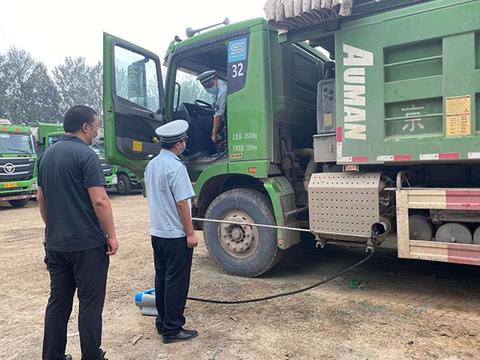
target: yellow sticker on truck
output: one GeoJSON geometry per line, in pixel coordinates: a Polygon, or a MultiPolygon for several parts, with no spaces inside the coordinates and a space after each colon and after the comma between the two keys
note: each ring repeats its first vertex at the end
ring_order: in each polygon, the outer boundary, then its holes
{"type": "Polygon", "coordinates": [[[448,137],[467,136],[471,135],[471,97],[469,94],[468,96],[450,97],[446,97],[446,136],[448,137]]]}
{"type": "Polygon", "coordinates": [[[140,141],[133,141],[133,151],[136,152],[142,152],[143,148],[142,142],[140,141]]]}

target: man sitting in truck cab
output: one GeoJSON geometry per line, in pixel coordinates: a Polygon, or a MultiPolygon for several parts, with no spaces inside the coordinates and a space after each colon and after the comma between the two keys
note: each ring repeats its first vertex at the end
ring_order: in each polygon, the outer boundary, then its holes
{"type": "Polygon", "coordinates": [[[199,146],[201,150],[206,151],[208,155],[212,155],[216,153],[219,140],[219,136],[225,125],[226,106],[228,89],[228,83],[224,80],[220,78],[215,70],[209,70],[200,74],[197,79],[205,89],[208,92],[214,96],[212,107],[215,112],[212,119],[203,119],[198,125],[198,136],[199,146]]]}

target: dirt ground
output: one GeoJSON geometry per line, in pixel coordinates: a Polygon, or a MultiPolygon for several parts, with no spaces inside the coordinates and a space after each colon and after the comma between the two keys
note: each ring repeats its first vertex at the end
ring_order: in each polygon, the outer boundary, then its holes
{"type": "MultiPolygon", "coordinates": [[[[141,315],[134,303],[134,292],[153,287],[153,262],[150,244],[146,203],[141,195],[123,197],[111,195],[120,245],[119,255],[112,259],[104,315],[103,346],[110,360],[125,359],[214,359],[218,360],[253,359],[480,359],[480,268],[434,263],[398,260],[393,252],[380,251],[368,263],[328,284],[306,293],[262,303],[236,306],[223,306],[189,302],[186,309],[187,327],[197,329],[201,336],[187,343],[164,345],[155,331],[153,318],[141,315]],[[360,286],[354,290],[348,286],[351,279],[360,280],[360,286]]],[[[0,205],[0,359],[40,359],[44,312],[49,290],[48,274],[43,263],[42,233],[43,227],[35,201],[25,209],[14,209],[5,204],[0,205]]],[[[229,276],[213,263],[202,243],[195,251],[190,295],[227,299],[256,297],[303,287],[354,263],[364,256],[361,250],[330,246],[320,251],[308,242],[291,250],[273,270],[260,278],[248,279],[229,276]]],[[[79,339],[76,319],[77,309],[76,303],[69,327],[67,351],[80,360],[79,339]]]]}

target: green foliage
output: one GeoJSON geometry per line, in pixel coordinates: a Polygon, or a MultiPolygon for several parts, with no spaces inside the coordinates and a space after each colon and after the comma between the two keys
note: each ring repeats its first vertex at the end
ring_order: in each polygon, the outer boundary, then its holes
{"type": "Polygon", "coordinates": [[[57,66],[53,71],[53,77],[60,96],[60,110],[64,114],[71,106],[81,104],[94,108],[101,116],[102,112],[102,94],[103,90],[102,79],[102,74],[103,68],[101,63],[98,63],[94,66],[90,66],[85,63],[85,58],[81,57],[74,59],[66,56],[64,64],[57,66]]]}
{"type": "Polygon", "coordinates": [[[27,51],[17,49],[13,47],[8,50],[6,55],[0,56],[0,117],[9,119],[16,124],[21,124],[32,125],[39,121],[50,122],[58,121],[60,116],[58,92],[48,73],[46,66],[40,62],[36,62],[27,51]]]}
{"type": "Polygon", "coordinates": [[[28,52],[13,47],[5,54],[0,54],[0,118],[10,119],[14,124],[35,125],[39,122],[55,123],[61,121],[66,110],[73,105],[82,104],[90,106],[96,110],[101,117],[103,112],[102,105],[102,96],[103,92],[102,77],[103,68],[101,63],[91,66],[87,65],[83,57],[75,58],[66,57],[64,63],[54,68],[51,76],[46,66],[42,63],[35,60],[28,52]]]}

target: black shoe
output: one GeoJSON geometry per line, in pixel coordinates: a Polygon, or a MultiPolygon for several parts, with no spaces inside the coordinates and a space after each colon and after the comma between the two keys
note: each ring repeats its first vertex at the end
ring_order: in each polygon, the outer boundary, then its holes
{"type": "Polygon", "coordinates": [[[198,336],[198,332],[195,330],[188,330],[182,329],[178,334],[170,336],[167,336],[163,335],[163,341],[165,344],[170,343],[190,340],[198,336]]]}
{"type": "Polygon", "coordinates": [[[66,354],[64,357],[64,360],[73,360],[72,356],[70,354],[66,354]]]}

